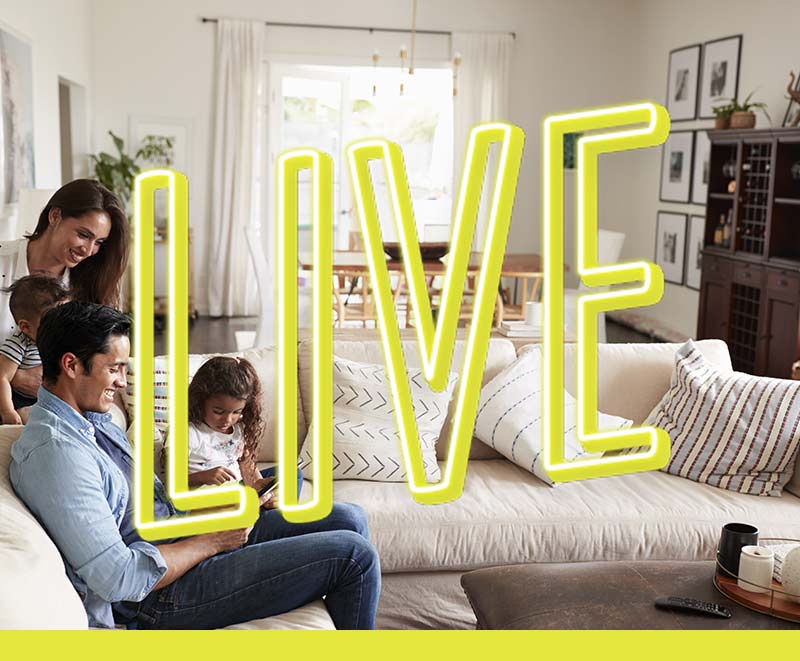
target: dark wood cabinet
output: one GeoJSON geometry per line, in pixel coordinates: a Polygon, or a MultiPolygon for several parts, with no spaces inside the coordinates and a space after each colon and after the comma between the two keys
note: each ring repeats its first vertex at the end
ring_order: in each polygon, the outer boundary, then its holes
{"type": "Polygon", "coordinates": [[[740,131],[710,131],[711,147],[709,159],[708,190],[698,324],[698,338],[720,338],[727,342],[735,370],[783,378],[790,378],[792,364],[800,355],[800,129],[769,129],[740,131]]]}

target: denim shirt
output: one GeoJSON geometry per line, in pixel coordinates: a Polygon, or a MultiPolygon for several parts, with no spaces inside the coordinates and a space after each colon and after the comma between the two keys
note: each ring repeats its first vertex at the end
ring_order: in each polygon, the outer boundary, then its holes
{"type": "MultiPolygon", "coordinates": [[[[106,453],[97,446],[94,432],[96,426],[124,452],[131,456],[131,447],[123,431],[112,423],[110,414],[86,412],[85,417],[48,390],[40,386],[37,404],[32,408],[27,425],[11,451],[10,477],[13,488],[49,534],[64,558],[68,576],[82,599],[91,627],[115,628],[111,604],[117,601],[142,601],[166,572],[167,566],[156,546],[144,541],[137,541],[128,545],[123,541],[120,529],[130,496],[125,476],[106,453]]],[[[157,496],[166,498],[162,483],[155,477],[154,486],[157,496]]]]}

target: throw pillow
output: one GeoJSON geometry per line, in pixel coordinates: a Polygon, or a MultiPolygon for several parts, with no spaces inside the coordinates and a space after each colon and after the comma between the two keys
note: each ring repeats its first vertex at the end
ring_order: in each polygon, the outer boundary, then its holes
{"type": "MultiPolygon", "coordinates": [[[[542,452],[541,372],[542,368],[541,348],[537,346],[526,351],[513,363],[482,388],[478,408],[475,430],[476,437],[499,452],[509,460],[528,471],[549,485],[556,486],[544,470],[542,452]]],[[[576,401],[565,389],[564,394],[564,456],[566,460],[575,460],[584,456],[599,456],[585,452],[576,435],[576,401]]],[[[600,413],[598,422],[600,430],[615,430],[630,427],[633,421],[600,413]]]]}
{"type": "MultiPolygon", "coordinates": [[[[400,446],[389,382],[383,365],[361,363],[333,356],[333,479],[355,479],[390,482],[405,482],[406,473],[400,446]]],[[[436,456],[436,446],[457,378],[457,374],[450,374],[446,388],[437,394],[429,388],[421,368],[408,368],[408,377],[427,482],[436,482],[441,478],[436,456]]],[[[310,426],[300,453],[301,468],[305,478],[313,478],[312,432],[314,425],[310,426]]]]}
{"type": "Polygon", "coordinates": [[[647,419],[647,423],[663,428],[671,437],[672,451],[669,464],[662,470],[695,481],[746,494],[778,496],[792,474],[800,440],[800,382],[756,376],[737,372],[720,372],[708,362],[690,340],[676,353],[675,366],[669,390],[647,419]]]}

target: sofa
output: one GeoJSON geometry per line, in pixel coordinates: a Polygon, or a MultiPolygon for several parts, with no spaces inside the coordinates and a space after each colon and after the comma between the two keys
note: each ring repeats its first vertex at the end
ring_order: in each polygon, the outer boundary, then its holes
{"type": "MultiPolygon", "coordinates": [[[[764,537],[800,537],[800,480],[795,477],[780,498],[743,495],[656,471],[563,484],[552,488],[473,438],[463,495],[456,501],[434,507],[415,504],[405,482],[334,481],[334,500],[355,503],[367,511],[372,540],[380,555],[383,576],[377,626],[392,629],[462,629],[475,627],[475,618],[459,583],[461,573],[483,567],[521,563],[664,559],[679,560],[711,560],[722,524],[738,520],[756,525],[764,537]]],[[[79,628],[87,626],[81,605],[67,578],[56,548],[13,492],[8,481],[9,448],[19,434],[19,427],[0,428],[0,624],[0,628],[79,628]]],[[[599,410],[641,423],[668,388],[677,344],[599,344],[599,410]]],[[[331,628],[331,623],[321,601],[279,617],[242,624],[236,628],[331,628]]],[[[311,346],[306,339],[298,344],[299,368],[298,437],[304,439],[311,416],[311,346]]],[[[336,339],[334,349],[336,356],[366,363],[382,364],[382,348],[374,332],[359,339],[336,339]]],[[[484,384],[515,360],[518,352],[508,339],[491,338],[484,374],[484,384]]],[[[253,362],[261,374],[269,404],[276,362],[273,348],[239,352],[253,362]]],[[[695,343],[705,357],[720,369],[731,370],[727,347],[722,341],[710,340],[695,343]]],[[[574,345],[565,346],[565,387],[574,394],[574,345]]],[[[408,366],[420,365],[415,342],[403,341],[408,366]]],[[[273,442],[263,442],[260,457],[266,464],[274,459],[273,442]]],[[[436,451],[443,458],[449,425],[446,421],[436,451]]],[[[454,351],[454,367],[463,360],[464,342],[459,340],[454,351]]],[[[274,420],[268,420],[265,439],[274,439],[274,420]]]]}

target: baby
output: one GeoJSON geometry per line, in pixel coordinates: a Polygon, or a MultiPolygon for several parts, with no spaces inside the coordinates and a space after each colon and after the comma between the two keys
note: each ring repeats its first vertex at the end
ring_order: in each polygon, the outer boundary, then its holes
{"type": "Polygon", "coordinates": [[[41,361],[35,341],[41,317],[51,308],[68,300],[69,294],[59,280],[45,276],[26,276],[13,283],[6,291],[11,293],[9,305],[12,314],[17,324],[18,330],[6,339],[0,346],[0,414],[3,424],[24,424],[25,411],[19,411],[36,403],[36,398],[12,390],[11,383],[18,369],[26,370],[41,367],[41,361]]]}

